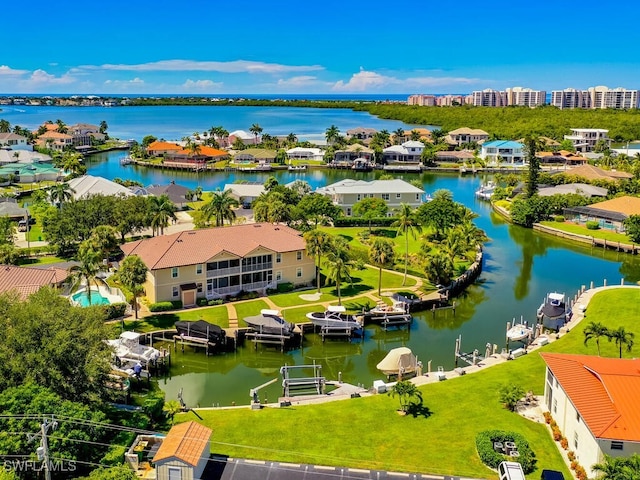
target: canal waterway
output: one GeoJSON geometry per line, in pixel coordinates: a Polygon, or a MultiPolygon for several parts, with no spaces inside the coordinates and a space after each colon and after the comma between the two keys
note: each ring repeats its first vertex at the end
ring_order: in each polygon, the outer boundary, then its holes
{"type": "MultiPolygon", "coordinates": [[[[407,180],[419,178],[429,194],[440,188],[450,190],[455,200],[464,204],[478,214],[476,224],[486,232],[490,240],[485,249],[484,269],[478,281],[456,300],[457,310],[417,313],[411,331],[382,331],[376,326],[367,327],[364,341],[327,340],[324,344],[317,335],[305,335],[303,348],[287,352],[261,347],[256,350],[248,342],[235,352],[208,357],[202,352],[174,352],[170,376],[158,381],[169,399],[176,399],[180,388],[188,405],[210,406],[249,403],[249,389],[278,377],[279,366],[320,363],[327,379],[337,379],[340,371],[345,382],[370,386],[374,380],[382,377],[375,367],[391,348],[408,345],[425,365],[431,360],[434,371],[439,365],[449,369],[453,368],[455,339],[461,334],[463,351],[484,350],[486,342],[504,346],[506,323],[522,316],[530,322],[535,320],[535,313],[547,292],[558,291],[573,296],[580,287],[593,281],[600,286],[605,278],[609,284],[634,283],[640,280],[640,257],[578,245],[509,224],[493,212],[488,204],[475,199],[474,193],[486,177],[424,173],[402,175],[407,180]]],[[[195,173],[171,172],[118,165],[123,152],[110,152],[94,156],[87,161],[89,173],[112,179],[116,177],[140,181],[144,184],[163,183],[173,180],[191,188],[200,185],[206,190],[211,190],[240,179],[261,182],[273,174],[282,184],[300,178],[309,182],[313,188],[331,183],[346,177],[372,179],[380,173],[354,173],[349,171],[310,170],[306,172],[238,173],[195,173]]],[[[276,400],[282,388],[276,383],[261,392],[261,399],[276,400]]]]}

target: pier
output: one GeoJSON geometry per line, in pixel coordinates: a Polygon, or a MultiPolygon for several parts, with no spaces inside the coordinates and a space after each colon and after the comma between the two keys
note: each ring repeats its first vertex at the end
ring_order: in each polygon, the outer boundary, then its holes
{"type": "Polygon", "coordinates": [[[460,361],[465,363],[470,366],[480,366],[482,361],[490,357],[497,350],[497,346],[489,343],[486,343],[484,355],[480,354],[479,350],[475,348],[473,352],[465,352],[461,351],[461,346],[462,336],[459,334],[455,344],[455,366],[458,367],[458,362],[460,361]]]}

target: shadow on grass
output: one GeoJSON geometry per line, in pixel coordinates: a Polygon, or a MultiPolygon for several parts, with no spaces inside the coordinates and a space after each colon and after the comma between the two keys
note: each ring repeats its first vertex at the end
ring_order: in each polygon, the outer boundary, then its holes
{"type": "Polygon", "coordinates": [[[407,410],[407,415],[412,415],[415,419],[419,416],[426,418],[428,418],[434,414],[427,405],[426,407],[421,400],[417,402],[412,402],[408,405],[407,410]]]}
{"type": "Polygon", "coordinates": [[[372,235],[375,236],[387,238],[392,239],[396,238],[397,234],[397,230],[385,229],[375,229],[375,227],[372,231],[372,235]]]}
{"type": "Polygon", "coordinates": [[[347,309],[351,311],[367,311],[374,307],[375,305],[373,302],[367,299],[361,299],[360,301],[356,301],[346,302],[344,304],[347,309]]]}
{"type": "MultiPolygon", "coordinates": [[[[341,296],[344,297],[354,296],[360,293],[374,289],[370,286],[365,284],[354,284],[353,286],[349,285],[345,286],[341,286],[341,296]]],[[[337,289],[334,288],[330,293],[333,295],[337,296],[337,289]]]]}
{"type": "Polygon", "coordinates": [[[179,316],[175,314],[161,314],[157,315],[153,315],[145,317],[141,319],[126,322],[126,329],[140,331],[145,325],[149,325],[157,329],[169,329],[174,328],[175,322],[179,320],[179,316]]]}

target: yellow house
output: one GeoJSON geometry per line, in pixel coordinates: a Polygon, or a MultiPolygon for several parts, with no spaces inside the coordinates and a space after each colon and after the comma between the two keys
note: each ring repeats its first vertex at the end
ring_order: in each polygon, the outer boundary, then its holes
{"type": "Polygon", "coordinates": [[[166,301],[182,301],[184,306],[196,305],[196,298],[214,299],[249,291],[265,293],[268,288],[276,288],[279,283],[289,282],[297,286],[311,283],[315,277],[315,262],[305,251],[306,244],[300,232],[282,224],[256,223],[181,232],[128,243],[120,246],[126,255],[138,255],[149,269],[145,286],[146,295],[151,303],[166,301]]]}

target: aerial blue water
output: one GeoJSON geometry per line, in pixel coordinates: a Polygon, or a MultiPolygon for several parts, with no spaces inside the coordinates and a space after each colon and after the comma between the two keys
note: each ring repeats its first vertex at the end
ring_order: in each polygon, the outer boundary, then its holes
{"type": "Polygon", "coordinates": [[[95,290],[91,290],[90,298],[85,289],[80,292],[73,295],[72,299],[80,304],[80,306],[85,307],[92,305],[106,305],[110,304],[109,299],[102,296],[99,291],[95,290]]]}

